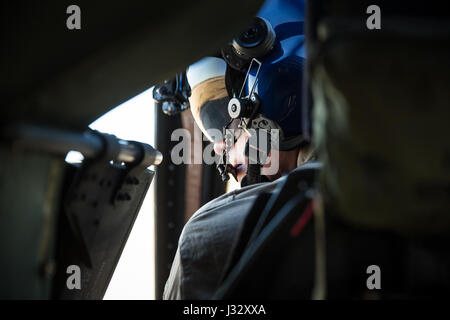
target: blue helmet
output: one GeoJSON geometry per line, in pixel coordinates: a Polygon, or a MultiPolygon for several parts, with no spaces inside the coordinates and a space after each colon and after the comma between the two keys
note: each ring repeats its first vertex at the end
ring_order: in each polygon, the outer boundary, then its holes
{"type": "Polygon", "coordinates": [[[222,155],[222,162],[217,167],[223,179],[228,180],[228,172],[233,173],[233,168],[227,163],[227,152],[236,138],[235,134],[225,129],[241,128],[245,130],[253,129],[256,131],[248,131],[249,137],[246,147],[246,154],[249,160],[247,171],[248,183],[256,183],[262,181],[261,170],[272,147],[282,151],[294,149],[309,143],[310,131],[310,106],[305,103],[308,99],[309,91],[304,85],[305,56],[304,19],[305,4],[303,0],[267,0],[247,29],[232,40],[215,57],[206,57],[188,68],[186,76],[192,90],[189,103],[193,116],[203,133],[212,141],[225,139],[226,147],[222,155]]]}
{"type": "Polygon", "coordinates": [[[304,105],[304,87],[303,82],[305,62],[304,21],[304,0],[267,0],[249,27],[222,49],[219,56],[205,58],[188,68],[187,77],[192,88],[191,109],[195,119],[208,138],[215,140],[207,131],[212,128],[220,130],[229,123],[230,118],[253,118],[249,125],[257,126],[262,121],[266,124],[265,129],[280,129],[279,150],[288,150],[300,146],[309,140],[310,121],[309,108],[304,105]]]}
{"type": "Polygon", "coordinates": [[[309,140],[309,110],[307,106],[303,106],[305,99],[303,92],[306,92],[303,82],[306,52],[304,37],[304,1],[280,0],[268,0],[261,9],[251,25],[223,50],[223,55],[229,66],[241,72],[246,69],[248,73],[244,79],[243,90],[238,93],[235,85],[233,96],[244,95],[251,98],[253,93],[256,93],[259,103],[258,111],[260,118],[270,120],[273,129],[281,129],[279,146],[281,150],[288,150],[296,147],[309,140]]]}

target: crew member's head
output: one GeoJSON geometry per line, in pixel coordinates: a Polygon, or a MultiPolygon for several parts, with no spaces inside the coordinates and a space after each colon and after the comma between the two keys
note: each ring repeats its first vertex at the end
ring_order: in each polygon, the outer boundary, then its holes
{"type": "Polygon", "coordinates": [[[192,91],[189,99],[192,113],[197,124],[210,141],[214,142],[214,150],[218,155],[226,151],[228,162],[235,170],[236,177],[240,182],[248,172],[248,164],[261,159],[261,174],[272,180],[291,170],[309,157],[310,109],[305,105],[303,79],[304,75],[305,57],[303,26],[304,2],[300,1],[294,2],[273,0],[267,1],[251,25],[224,48],[215,56],[207,57],[190,66],[187,71],[187,78],[192,91]],[[228,134],[225,128],[232,133],[232,137],[228,134]]]}

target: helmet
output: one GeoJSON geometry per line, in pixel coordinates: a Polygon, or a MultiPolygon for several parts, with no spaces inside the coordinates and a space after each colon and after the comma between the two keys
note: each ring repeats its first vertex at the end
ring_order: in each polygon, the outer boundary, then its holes
{"type": "Polygon", "coordinates": [[[280,0],[267,0],[249,27],[225,46],[217,56],[205,58],[189,67],[186,74],[192,91],[189,101],[194,118],[205,135],[212,141],[222,137],[211,133],[211,128],[221,133],[223,128],[227,128],[233,119],[240,119],[247,129],[278,129],[278,150],[291,150],[309,141],[310,113],[309,106],[303,105],[305,91],[303,83],[305,60],[304,27],[304,1],[280,0]]]}
{"type": "Polygon", "coordinates": [[[239,108],[248,103],[252,95],[258,97],[259,103],[257,112],[258,120],[268,119],[272,129],[280,129],[280,150],[287,150],[297,147],[309,139],[309,108],[303,106],[303,73],[305,62],[305,52],[303,22],[304,18],[304,1],[276,0],[267,0],[250,26],[242,33],[225,46],[218,57],[206,57],[188,68],[187,77],[192,90],[190,102],[194,117],[206,136],[212,141],[214,137],[207,133],[208,129],[214,128],[221,130],[229,121],[231,117],[240,117],[230,103],[231,98],[235,98],[239,108]],[[247,102],[241,99],[247,97],[247,102]]]}
{"type": "Polygon", "coordinates": [[[276,0],[268,0],[264,5],[251,25],[231,43],[232,48],[229,61],[236,57],[249,61],[248,74],[244,86],[245,95],[251,97],[252,93],[256,93],[260,100],[259,113],[261,117],[270,120],[273,129],[280,129],[280,150],[287,150],[297,147],[306,141],[309,136],[309,110],[303,106],[303,81],[306,52],[305,52],[303,23],[304,19],[304,1],[276,0]]]}

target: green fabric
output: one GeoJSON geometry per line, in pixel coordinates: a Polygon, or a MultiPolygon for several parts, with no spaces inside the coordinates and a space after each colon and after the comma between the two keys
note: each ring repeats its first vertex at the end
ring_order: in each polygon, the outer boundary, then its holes
{"type": "Polygon", "coordinates": [[[450,66],[448,62],[450,46],[438,40],[430,41],[404,37],[384,36],[370,36],[366,33],[362,38],[350,34],[324,43],[312,66],[314,106],[314,137],[320,160],[324,162],[322,185],[326,200],[336,206],[344,219],[357,226],[373,229],[385,229],[412,236],[450,233],[450,148],[449,144],[450,128],[448,124],[450,117],[450,66]]]}
{"type": "Polygon", "coordinates": [[[1,262],[0,267],[0,299],[48,299],[51,282],[51,276],[54,235],[54,222],[55,212],[58,208],[61,171],[63,159],[54,159],[49,156],[45,156],[29,153],[22,153],[14,152],[2,147],[0,151],[2,162],[0,169],[0,231],[1,236],[0,247],[1,262]]]}

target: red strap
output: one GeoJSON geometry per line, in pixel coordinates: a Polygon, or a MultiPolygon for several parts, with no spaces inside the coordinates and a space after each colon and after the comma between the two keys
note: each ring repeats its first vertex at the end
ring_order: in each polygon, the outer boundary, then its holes
{"type": "Polygon", "coordinates": [[[313,202],[311,199],[308,204],[304,211],[299,218],[290,231],[290,235],[295,238],[296,237],[300,234],[312,216],[313,210],[313,202]]]}

